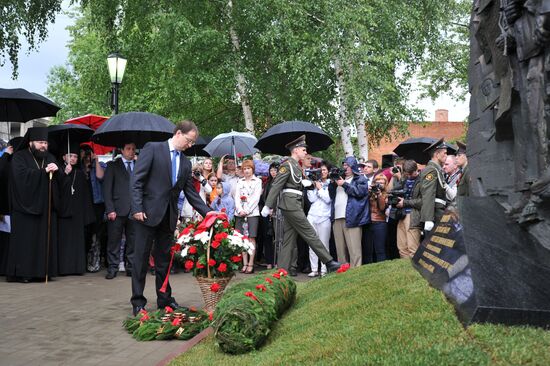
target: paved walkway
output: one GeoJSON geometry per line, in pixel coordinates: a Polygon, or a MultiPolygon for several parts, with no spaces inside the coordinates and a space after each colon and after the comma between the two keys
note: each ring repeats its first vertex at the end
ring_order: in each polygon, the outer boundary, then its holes
{"type": "MultiPolygon", "coordinates": [[[[129,335],[122,326],[122,322],[131,312],[129,301],[131,294],[130,278],[121,273],[113,280],[104,280],[105,270],[97,273],[80,276],[59,277],[47,284],[41,283],[22,284],[18,283],[6,283],[4,277],[0,277],[0,308],[3,314],[0,315],[0,366],[14,366],[23,365],[28,366],[79,365],[77,366],[106,365],[126,366],[154,365],[182,346],[182,341],[162,341],[138,342],[129,335]]],[[[179,273],[170,277],[173,294],[180,305],[202,307],[203,303],[198,286],[191,274],[179,273]]],[[[149,310],[156,304],[153,276],[148,275],[145,295],[149,301],[149,310]]],[[[300,281],[307,281],[307,276],[301,274],[296,279],[300,281]]],[[[240,273],[234,281],[245,276],[240,273]]]]}

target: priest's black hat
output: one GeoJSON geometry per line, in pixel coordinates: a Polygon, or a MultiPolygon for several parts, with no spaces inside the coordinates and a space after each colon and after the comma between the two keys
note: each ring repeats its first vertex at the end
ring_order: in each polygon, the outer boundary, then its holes
{"type": "Polygon", "coordinates": [[[34,141],[48,141],[48,129],[45,127],[30,127],[16,149],[17,151],[22,150],[29,147],[29,142],[34,141]]]}

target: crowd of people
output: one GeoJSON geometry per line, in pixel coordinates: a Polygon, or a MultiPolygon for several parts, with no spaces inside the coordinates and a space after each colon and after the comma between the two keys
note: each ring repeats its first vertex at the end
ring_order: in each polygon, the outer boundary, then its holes
{"type": "MultiPolygon", "coordinates": [[[[252,255],[243,254],[243,273],[252,274],[257,266],[286,268],[291,276],[303,271],[311,277],[324,276],[329,269],[347,261],[353,267],[395,258],[412,258],[424,235],[431,231],[446,209],[456,207],[456,195],[468,195],[468,171],[465,145],[460,144],[456,155],[447,155],[447,146],[442,139],[426,149],[432,159],[423,169],[414,161],[396,157],[392,165],[380,167],[376,160],[359,161],[351,155],[336,163],[314,159],[308,154],[305,137],[288,143],[289,156],[270,165],[266,175],[255,174],[258,162],[248,158],[238,162],[232,157],[194,159],[189,176],[178,190],[177,207],[163,206],[155,217],[160,217],[153,226],[153,212],[144,209],[148,200],[163,202],[163,196],[154,197],[160,189],[152,189],[151,169],[161,169],[157,155],[148,148],[142,150],[138,158],[135,143],[128,142],[115,153],[113,160],[105,164],[85,145],[71,144],[70,150],[54,156],[48,149],[46,130],[35,128],[29,130],[23,141],[13,141],[0,160],[1,227],[0,236],[0,273],[10,281],[26,282],[61,275],[80,275],[106,268],[105,279],[112,279],[122,272],[129,276],[136,271],[140,273],[133,278],[132,289],[145,286],[141,278],[147,270],[165,272],[164,264],[155,253],[155,241],[167,241],[166,232],[173,232],[173,223],[200,220],[209,210],[225,211],[237,230],[249,237],[256,249],[252,255]],[[157,229],[166,210],[170,211],[162,237],[157,229]]],[[[193,145],[193,131],[184,130],[169,141],[174,144],[180,139],[188,147],[193,145]]],[[[174,148],[171,156],[172,172],[181,171],[178,149],[174,148]]],[[[180,177],[173,172],[171,185],[166,176],[166,191],[172,192],[180,177]]],[[[133,297],[134,306],[141,306],[140,302],[133,297]]]]}

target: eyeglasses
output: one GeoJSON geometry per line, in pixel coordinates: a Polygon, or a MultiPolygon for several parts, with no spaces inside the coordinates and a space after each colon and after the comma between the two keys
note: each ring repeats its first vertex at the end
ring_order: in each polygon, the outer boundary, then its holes
{"type": "Polygon", "coordinates": [[[186,140],[188,144],[188,145],[192,146],[195,145],[196,141],[192,139],[191,139],[184,135],[182,135],[186,140]]]}

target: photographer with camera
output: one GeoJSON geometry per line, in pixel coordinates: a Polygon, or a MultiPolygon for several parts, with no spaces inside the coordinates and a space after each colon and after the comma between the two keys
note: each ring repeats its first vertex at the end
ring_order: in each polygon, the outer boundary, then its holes
{"type": "Polygon", "coordinates": [[[399,220],[397,226],[397,245],[399,252],[400,258],[412,258],[420,243],[421,233],[419,229],[410,227],[411,219],[411,214],[413,207],[420,209],[420,199],[413,199],[415,187],[418,181],[418,167],[415,161],[411,160],[406,160],[403,164],[403,179],[400,180],[396,179],[393,192],[403,192],[395,194],[395,201],[390,200],[393,207],[390,211],[390,215],[392,215],[399,220]]]}
{"type": "Polygon", "coordinates": [[[338,259],[339,262],[346,262],[346,258],[349,254],[349,262],[352,267],[359,267],[362,263],[362,247],[361,243],[362,235],[362,226],[370,222],[370,214],[368,192],[368,181],[362,173],[359,168],[356,158],[352,156],[344,159],[341,170],[336,169],[332,169],[330,174],[331,182],[329,185],[329,192],[332,202],[332,210],[331,214],[333,222],[333,229],[338,259]]]}
{"type": "MultiPolygon", "coordinates": [[[[320,176],[314,175],[309,178],[314,181],[313,185],[314,189],[307,191],[307,196],[311,204],[307,218],[315,230],[321,241],[328,252],[331,230],[331,199],[328,192],[329,180],[329,165],[323,162],[319,170],[320,176]]],[[[326,264],[321,264],[321,269],[319,273],[318,266],[319,258],[311,248],[309,250],[309,257],[311,272],[307,275],[310,277],[323,276],[327,273],[326,264]]]]}
{"type": "MultiPolygon", "coordinates": [[[[209,195],[212,191],[212,187],[204,177],[202,173],[202,166],[198,164],[194,164],[192,168],[192,178],[193,185],[196,191],[205,204],[207,202],[206,197],[207,193],[209,195]]],[[[199,219],[200,215],[191,205],[187,199],[184,200],[180,214],[181,218],[185,221],[195,221],[199,219]]],[[[180,198],[185,198],[181,192],[180,194],[180,198]]]]}
{"type": "Polygon", "coordinates": [[[369,188],[369,201],[370,205],[371,221],[366,227],[366,239],[365,258],[363,258],[365,264],[379,262],[386,260],[386,249],[387,225],[386,218],[387,196],[386,188],[388,183],[388,180],[385,175],[380,173],[373,178],[373,184],[369,188]]]}

